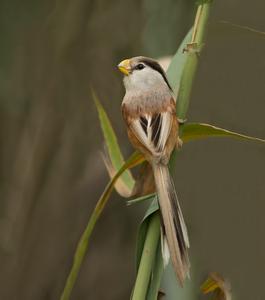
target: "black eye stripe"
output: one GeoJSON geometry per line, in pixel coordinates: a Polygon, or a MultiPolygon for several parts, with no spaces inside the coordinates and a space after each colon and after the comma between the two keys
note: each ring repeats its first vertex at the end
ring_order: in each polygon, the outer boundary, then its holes
{"type": "Polygon", "coordinates": [[[172,89],[169,83],[165,73],[163,69],[162,68],[159,63],[152,59],[147,58],[143,58],[142,61],[144,64],[155,70],[161,74],[164,79],[170,90],[172,90],[172,89]]]}

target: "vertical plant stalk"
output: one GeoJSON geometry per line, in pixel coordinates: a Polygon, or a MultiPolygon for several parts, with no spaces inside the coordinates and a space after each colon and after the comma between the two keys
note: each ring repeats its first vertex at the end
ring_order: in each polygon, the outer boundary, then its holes
{"type": "Polygon", "coordinates": [[[161,254],[162,249],[161,248],[161,243],[158,243],[158,245],[156,253],[155,263],[153,269],[152,276],[152,280],[151,280],[148,292],[147,299],[148,300],[158,299],[158,293],[160,286],[160,284],[164,269],[164,263],[163,258],[161,254]]]}
{"type": "Polygon", "coordinates": [[[140,264],[138,270],[138,274],[135,285],[135,289],[133,291],[132,300],[146,299],[146,297],[149,285],[149,279],[151,275],[153,263],[155,259],[156,253],[153,249],[157,249],[160,233],[160,219],[158,214],[156,214],[152,217],[148,226],[146,239],[145,241],[141,259],[140,264]]]}
{"type": "MultiPolygon", "coordinates": [[[[198,6],[193,29],[192,39],[191,41],[184,50],[186,55],[188,55],[186,63],[184,67],[180,82],[179,92],[177,102],[177,112],[179,118],[185,120],[190,100],[192,85],[197,68],[199,55],[202,49],[210,9],[212,0],[202,0],[198,6]]],[[[133,297],[132,300],[145,300],[147,295],[147,300],[157,300],[157,297],[163,272],[162,271],[163,267],[161,253],[158,248],[158,246],[151,249],[147,258],[143,250],[141,261],[141,266],[138,270],[137,276],[134,288],[133,296],[139,295],[142,297],[133,297]],[[152,272],[149,270],[153,270],[158,274],[153,274],[156,283],[152,284],[151,279],[152,272]],[[146,295],[146,290],[150,283],[151,288],[146,295]],[[156,261],[153,261],[150,257],[154,259],[157,252],[156,261]]],[[[146,237],[146,241],[150,239],[149,235],[152,234],[152,239],[160,240],[160,223],[155,222],[159,216],[158,212],[156,212],[151,216],[146,237]],[[154,233],[158,234],[156,238],[153,235],[154,233]]]]}
{"type": "Polygon", "coordinates": [[[204,39],[206,28],[207,22],[209,17],[210,7],[212,1],[203,1],[206,3],[199,4],[196,15],[193,29],[192,40],[183,51],[188,55],[185,67],[184,67],[181,79],[180,84],[179,92],[177,102],[177,113],[179,118],[185,120],[187,112],[189,105],[192,88],[193,83],[196,71],[198,66],[198,62],[200,54],[204,45],[204,39]]]}

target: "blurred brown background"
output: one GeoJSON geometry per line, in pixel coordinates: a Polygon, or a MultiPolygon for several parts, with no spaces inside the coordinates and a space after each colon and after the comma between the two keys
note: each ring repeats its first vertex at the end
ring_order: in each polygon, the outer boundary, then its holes
{"type": "MultiPolygon", "coordinates": [[[[42,300],[58,299],[70,268],[75,247],[95,204],[108,180],[100,154],[104,144],[96,111],[90,95],[90,84],[96,90],[114,126],[126,158],[132,151],[127,139],[120,112],[120,104],[123,94],[122,79],[115,66],[123,58],[142,54],[147,56],[158,57],[173,54],[192,23],[195,11],[194,0],[141,1],[115,0],[38,1],[0,0],[0,142],[0,177],[0,299],[42,300]]],[[[176,185],[191,236],[192,279],[182,293],[190,299],[199,299],[199,285],[209,271],[218,271],[230,280],[236,298],[242,300],[264,300],[265,246],[264,238],[265,146],[259,144],[226,139],[213,139],[185,145],[179,157],[176,170],[176,185]]],[[[211,14],[207,39],[194,86],[188,118],[192,121],[206,122],[247,134],[265,138],[264,104],[265,62],[265,39],[263,35],[219,23],[223,20],[265,31],[265,2],[259,1],[224,0],[215,2],[211,14]]],[[[125,200],[114,194],[96,228],[73,295],[73,299],[129,299],[135,276],[135,244],[137,227],[145,211],[145,205],[126,207],[125,200]]],[[[167,299],[174,299],[176,284],[169,281],[166,273],[164,285],[168,292],[167,299]]]]}

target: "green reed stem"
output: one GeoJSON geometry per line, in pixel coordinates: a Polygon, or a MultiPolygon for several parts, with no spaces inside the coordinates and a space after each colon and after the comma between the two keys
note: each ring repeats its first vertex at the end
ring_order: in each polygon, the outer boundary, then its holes
{"type": "Polygon", "coordinates": [[[151,219],[148,225],[147,233],[145,242],[140,263],[138,270],[138,274],[136,279],[135,286],[132,297],[132,300],[146,299],[146,297],[149,285],[149,279],[151,275],[153,263],[155,259],[156,251],[154,251],[158,245],[160,233],[160,219],[158,213],[155,213],[151,219]]]}

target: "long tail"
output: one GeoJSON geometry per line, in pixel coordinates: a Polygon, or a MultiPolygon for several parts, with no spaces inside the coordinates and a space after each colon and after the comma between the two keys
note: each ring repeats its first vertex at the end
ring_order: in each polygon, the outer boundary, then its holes
{"type": "Polygon", "coordinates": [[[162,217],[163,229],[168,247],[172,263],[176,274],[179,281],[182,286],[185,279],[189,272],[189,267],[190,265],[188,255],[189,241],[186,226],[184,220],[178,201],[176,192],[167,166],[162,164],[153,164],[153,168],[155,181],[159,200],[159,204],[162,217]]]}

